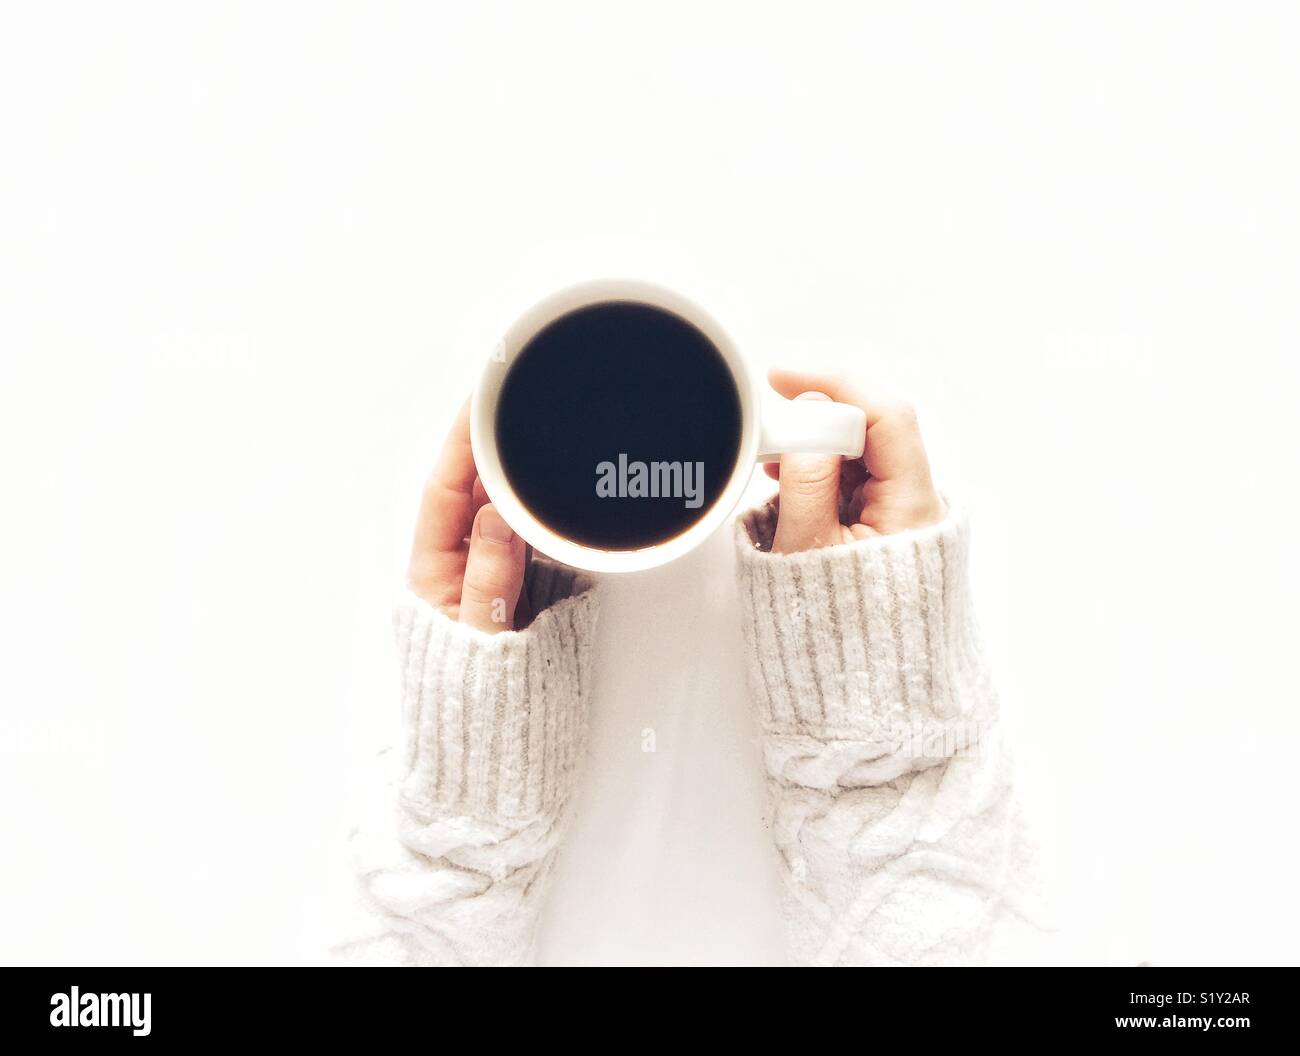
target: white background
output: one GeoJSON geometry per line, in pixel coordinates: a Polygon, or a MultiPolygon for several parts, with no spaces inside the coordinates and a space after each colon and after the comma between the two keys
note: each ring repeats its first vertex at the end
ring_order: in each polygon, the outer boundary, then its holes
{"type": "MultiPolygon", "coordinates": [[[[974,511],[977,602],[1044,835],[1061,848],[1063,889],[1097,961],[1169,963],[1281,962],[1295,958],[1296,587],[1294,462],[1300,163],[1295,8],[1258,4],[656,4],[8,4],[0,24],[0,704],[0,958],[17,962],[275,962],[319,959],[322,876],[336,849],[350,773],[395,714],[388,607],[400,580],[417,488],[481,358],[515,312],[567,280],[622,273],[676,285],[717,314],[755,361],[834,366],[898,388],[917,402],[941,487],[974,511]]],[[[588,780],[543,932],[542,959],[562,963],[775,962],[782,956],[725,535],[678,565],[608,584],[588,780]]]]}

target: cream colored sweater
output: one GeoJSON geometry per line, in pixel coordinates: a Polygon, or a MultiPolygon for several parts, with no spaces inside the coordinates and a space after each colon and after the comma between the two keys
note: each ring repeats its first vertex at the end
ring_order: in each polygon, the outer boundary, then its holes
{"type": "MultiPolygon", "coordinates": [[[[931,528],[793,555],[770,554],[776,511],[766,505],[736,522],[737,570],[751,686],[772,808],[772,826],[793,963],[887,965],[979,963],[1020,945],[1004,938],[1037,913],[1027,882],[1034,873],[997,724],[997,702],[979,644],[967,579],[968,526],[957,512],[931,528]]],[[[349,962],[413,965],[512,965],[529,963],[548,876],[563,837],[585,747],[598,593],[589,577],[538,559],[530,568],[529,592],[540,614],[526,630],[489,636],[461,627],[414,597],[399,607],[396,621],[403,690],[404,743],[393,760],[393,780],[351,840],[363,908],[340,954],[349,962]]]]}

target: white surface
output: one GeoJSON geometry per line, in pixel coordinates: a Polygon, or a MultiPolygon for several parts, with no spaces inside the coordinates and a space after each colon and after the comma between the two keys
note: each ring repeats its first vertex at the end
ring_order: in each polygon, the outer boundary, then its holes
{"type": "MultiPolygon", "coordinates": [[[[387,608],[403,562],[417,486],[499,326],[561,281],[619,272],[679,285],[712,311],[757,360],[825,363],[893,384],[917,401],[940,483],[974,507],[978,605],[1032,781],[1101,957],[1191,963],[1293,960],[1296,524],[1294,482],[1298,219],[1296,16],[1283,5],[646,5],[581,5],[10,5],[0,25],[0,421],[4,506],[0,530],[2,957],[15,962],[262,962],[314,958],[317,891],[344,804],[343,776],[393,712],[387,608]]],[[[780,948],[740,671],[725,538],[680,564],[614,583],[605,616],[591,772],[543,938],[553,962],[773,961],[780,948]]]]}

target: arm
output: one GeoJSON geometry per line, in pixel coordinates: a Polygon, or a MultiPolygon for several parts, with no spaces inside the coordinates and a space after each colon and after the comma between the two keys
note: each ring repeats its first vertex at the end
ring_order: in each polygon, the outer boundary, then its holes
{"type": "Polygon", "coordinates": [[[787,396],[813,389],[858,402],[868,411],[868,447],[864,466],[804,456],[782,460],[780,501],[746,515],[737,524],[740,599],[783,882],[783,898],[793,958],[801,964],[941,964],[981,962],[1017,939],[1027,901],[1031,851],[1015,804],[1010,766],[999,737],[997,702],[974,622],[967,575],[968,531],[965,519],[934,492],[914,416],[897,404],[852,392],[834,379],[778,374],[772,380],[787,396]]]}
{"type": "Polygon", "coordinates": [[[530,567],[529,591],[542,612],[525,631],[489,635],[453,621],[414,595],[397,607],[396,628],[402,685],[403,746],[387,760],[390,772],[372,808],[349,838],[358,895],[354,923],[338,952],[346,962],[407,965],[513,965],[530,963],[534,935],[552,864],[567,826],[570,801],[585,742],[591,665],[590,644],[598,606],[588,580],[562,567],[535,559],[530,567]]]}
{"type": "Polygon", "coordinates": [[[395,620],[402,688],[402,741],[396,752],[386,753],[388,780],[376,783],[377,799],[350,837],[357,896],[353,920],[335,953],[346,962],[403,965],[514,965],[530,963],[538,918],[555,854],[565,832],[577,770],[584,750],[597,600],[590,578],[529,553],[482,495],[470,453],[464,412],[424,493],[411,566],[409,595],[398,607],[395,620]]]}

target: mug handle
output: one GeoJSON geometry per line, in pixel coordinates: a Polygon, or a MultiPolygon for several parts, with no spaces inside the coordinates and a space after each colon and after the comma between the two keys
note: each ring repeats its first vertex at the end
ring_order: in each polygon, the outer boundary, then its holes
{"type": "Polygon", "coordinates": [[[860,408],[849,404],[810,400],[786,400],[771,398],[762,402],[759,461],[775,461],[781,454],[798,453],[836,454],[851,458],[861,457],[864,452],[867,426],[865,412],[860,408]]]}

